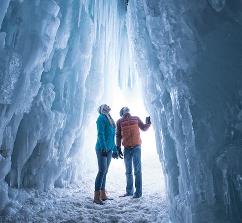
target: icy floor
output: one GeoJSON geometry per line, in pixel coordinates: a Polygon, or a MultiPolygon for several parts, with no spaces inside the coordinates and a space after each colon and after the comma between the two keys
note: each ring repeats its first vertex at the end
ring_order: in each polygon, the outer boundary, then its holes
{"type": "MultiPolygon", "coordinates": [[[[82,187],[78,185],[72,185],[64,189],[54,189],[48,192],[30,191],[31,197],[24,204],[18,213],[6,219],[2,220],[2,222],[14,222],[19,223],[40,222],[38,223],[51,222],[53,223],[58,222],[66,223],[83,222],[116,222],[120,223],[133,222],[141,223],[150,222],[168,223],[168,217],[165,195],[159,191],[154,192],[154,190],[150,191],[149,188],[156,188],[155,181],[159,186],[159,179],[154,179],[151,181],[146,177],[147,182],[144,185],[144,193],[143,197],[139,199],[125,198],[118,198],[124,191],[124,186],[119,183],[125,179],[121,176],[115,179],[115,174],[113,174],[109,179],[109,194],[114,200],[105,202],[105,205],[102,206],[94,204],[92,200],[93,192],[92,187],[89,183],[93,183],[93,179],[88,179],[92,182],[81,182],[79,183],[86,186],[82,187]]],[[[118,169],[113,168],[115,173],[118,169]]]]}
{"type": "Polygon", "coordinates": [[[57,189],[53,190],[48,193],[44,193],[36,194],[26,202],[21,210],[13,217],[4,220],[3,222],[17,222],[21,223],[34,222],[69,222],[67,223],[82,222],[153,222],[168,223],[166,216],[167,216],[166,205],[164,199],[159,196],[161,195],[155,194],[145,195],[143,198],[134,200],[130,198],[118,198],[118,193],[112,193],[114,200],[106,202],[103,206],[93,204],[92,200],[89,193],[87,190],[83,190],[75,186],[73,186],[66,189],[57,189]]]}

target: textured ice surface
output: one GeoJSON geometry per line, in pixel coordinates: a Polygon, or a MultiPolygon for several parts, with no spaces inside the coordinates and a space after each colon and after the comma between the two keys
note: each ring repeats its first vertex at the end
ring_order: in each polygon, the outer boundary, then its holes
{"type": "Polygon", "coordinates": [[[4,223],[16,222],[20,223],[33,222],[56,222],[54,223],[63,222],[73,222],[80,223],[95,222],[99,223],[106,222],[135,223],[141,222],[152,223],[168,223],[168,215],[166,199],[160,194],[149,194],[138,200],[130,198],[118,198],[120,194],[116,191],[109,191],[108,195],[115,199],[112,201],[106,201],[104,205],[100,206],[93,203],[92,198],[88,196],[91,192],[89,188],[72,185],[66,188],[61,188],[53,189],[47,193],[47,192],[30,191],[31,196],[24,204],[16,215],[8,215],[8,217],[2,218],[4,223]]]}
{"type": "Polygon", "coordinates": [[[143,81],[147,105],[152,113],[152,120],[155,125],[158,150],[160,151],[160,157],[164,164],[164,168],[167,181],[168,195],[171,203],[170,216],[174,222],[201,222],[205,223],[216,222],[241,222],[242,218],[241,212],[242,204],[241,173],[242,175],[241,161],[242,157],[241,142],[242,137],[240,116],[242,107],[241,93],[242,79],[241,71],[242,65],[241,57],[242,49],[242,21],[241,12],[242,8],[241,1],[167,1],[159,0],[147,1],[129,1],[128,12],[128,31],[130,43],[135,53],[136,64],[143,81]]]}
{"type": "MultiPolygon", "coordinates": [[[[71,161],[80,145],[80,132],[83,122],[84,103],[86,96],[85,82],[90,70],[94,36],[94,25],[89,8],[79,1],[72,1],[70,5],[67,1],[43,0],[5,1],[0,2],[0,22],[1,26],[0,37],[0,112],[1,119],[0,126],[0,164],[1,168],[0,175],[1,190],[0,205],[1,210],[11,200],[16,200],[10,197],[7,184],[12,187],[35,187],[41,189],[46,189],[54,187],[54,185],[63,186],[72,180],[75,163],[71,161]]],[[[92,95],[88,98],[92,101],[92,95]]]]}

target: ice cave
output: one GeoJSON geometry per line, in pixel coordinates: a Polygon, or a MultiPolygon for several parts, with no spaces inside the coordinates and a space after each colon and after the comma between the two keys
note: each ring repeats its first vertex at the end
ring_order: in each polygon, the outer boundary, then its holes
{"type": "Polygon", "coordinates": [[[23,223],[38,222],[87,223],[92,222],[135,223],[242,223],[242,0],[59,0],[0,0],[0,223],[10,222],[23,223]],[[142,142],[143,197],[136,199],[119,197],[125,190],[125,173],[123,159],[112,160],[107,176],[107,192],[114,198],[103,205],[93,203],[94,182],[97,169],[95,146],[97,134],[96,124],[98,106],[105,103],[111,107],[111,113],[115,121],[119,118],[120,107],[128,106],[133,114],[144,120],[147,115],[151,117],[151,127],[147,132],[141,133],[142,142]]]}

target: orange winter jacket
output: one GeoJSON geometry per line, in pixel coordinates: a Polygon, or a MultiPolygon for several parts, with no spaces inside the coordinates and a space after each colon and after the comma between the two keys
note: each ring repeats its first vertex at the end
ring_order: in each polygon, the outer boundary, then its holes
{"type": "Polygon", "coordinates": [[[117,147],[121,147],[121,139],[122,141],[122,145],[126,148],[133,147],[137,145],[141,145],[142,142],[140,137],[140,133],[139,129],[146,131],[150,126],[150,124],[145,124],[141,121],[139,117],[135,116],[131,116],[129,113],[117,121],[117,125],[116,140],[117,147]]]}

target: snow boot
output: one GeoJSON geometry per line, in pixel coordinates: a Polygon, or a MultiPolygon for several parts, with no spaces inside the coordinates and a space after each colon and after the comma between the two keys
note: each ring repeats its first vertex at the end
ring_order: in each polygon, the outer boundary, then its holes
{"type": "Polygon", "coordinates": [[[125,193],[125,194],[118,196],[121,198],[131,196],[133,196],[133,193],[125,193]]]}
{"type": "Polygon", "coordinates": [[[93,202],[97,204],[102,205],[104,204],[100,198],[100,193],[101,195],[100,189],[99,191],[95,191],[94,194],[94,198],[93,202]]]}
{"type": "Polygon", "coordinates": [[[107,197],[106,191],[105,190],[101,190],[101,194],[100,197],[102,201],[110,200],[114,200],[111,198],[107,197]]]}
{"type": "Polygon", "coordinates": [[[143,195],[135,194],[133,196],[134,199],[139,198],[143,197],[141,196],[143,195]]]}

